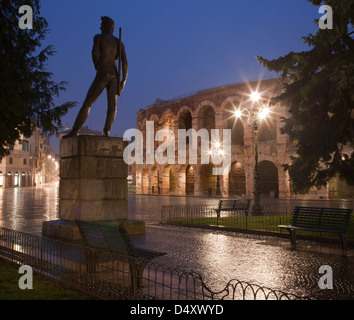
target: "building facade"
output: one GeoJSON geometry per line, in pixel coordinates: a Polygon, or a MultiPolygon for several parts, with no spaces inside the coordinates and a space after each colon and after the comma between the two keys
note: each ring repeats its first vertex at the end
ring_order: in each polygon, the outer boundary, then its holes
{"type": "MultiPolygon", "coordinates": [[[[235,118],[235,110],[241,107],[253,113],[255,106],[250,101],[250,93],[258,91],[261,95],[264,103],[277,96],[281,93],[282,85],[279,79],[271,79],[259,82],[235,84],[201,91],[189,96],[169,101],[159,100],[137,113],[137,128],[142,132],[144,141],[144,163],[136,165],[136,185],[138,194],[204,195],[238,196],[253,197],[254,183],[255,149],[255,131],[253,127],[249,126],[246,117],[235,118]],[[228,174],[218,176],[212,174],[213,167],[218,167],[211,163],[202,165],[200,154],[200,140],[198,144],[198,159],[197,164],[188,164],[188,146],[186,163],[165,164],[161,165],[156,160],[151,164],[147,164],[146,157],[146,144],[147,138],[146,131],[147,121],[153,121],[154,133],[161,129],[170,129],[174,133],[176,156],[178,151],[178,129],[193,129],[197,131],[201,129],[207,129],[210,134],[213,129],[230,129],[231,135],[231,168],[228,174]]],[[[291,157],[296,155],[295,145],[287,135],[281,133],[282,118],[288,116],[288,109],[284,106],[277,105],[271,107],[269,116],[260,123],[258,130],[258,156],[260,189],[262,196],[278,198],[285,198],[293,196],[288,173],[283,169],[283,165],[291,163],[291,157]]],[[[354,189],[349,190],[345,184],[334,182],[321,190],[314,189],[305,197],[314,198],[334,198],[347,197],[354,189]]],[[[162,142],[154,141],[155,151],[162,142]]]]}
{"type": "Polygon", "coordinates": [[[49,143],[49,139],[41,135],[40,128],[36,128],[30,138],[23,138],[15,144],[9,155],[0,159],[0,188],[25,187],[39,186],[52,181],[58,178],[59,166],[58,160],[49,143]]]}

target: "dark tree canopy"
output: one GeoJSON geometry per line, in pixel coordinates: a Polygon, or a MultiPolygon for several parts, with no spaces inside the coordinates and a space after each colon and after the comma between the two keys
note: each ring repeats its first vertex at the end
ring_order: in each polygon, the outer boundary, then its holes
{"type": "Polygon", "coordinates": [[[73,107],[76,103],[70,102],[55,107],[53,97],[58,96],[61,90],[65,90],[65,82],[56,83],[51,80],[52,74],[46,70],[46,64],[48,57],[54,54],[52,45],[41,49],[41,43],[45,38],[48,31],[48,25],[45,19],[40,16],[40,0],[27,1],[15,0],[1,0],[0,5],[0,129],[0,158],[8,153],[11,146],[23,136],[27,137],[31,136],[35,126],[41,127],[42,133],[49,135],[57,133],[61,125],[60,118],[68,112],[69,108],[73,107]],[[24,15],[19,13],[19,8],[23,5],[30,5],[33,10],[33,29],[22,30],[19,26],[19,19],[24,15]]]}
{"type": "MultiPolygon", "coordinates": [[[[280,73],[285,81],[284,93],[275,99],[273,103],[280,103],[289,107],[290,117],[284,120],[283,133],[287,133],[297,146],[297,156],[292,158],[291,164],[284,166],[289,172],[294,192],[299,193],[308,192],[310,188],[314,186],[318,187],[325,186],[330,179],[338,175],[349,184],[354,184],[354,155],[353,151],[354,133],[354,30],[354,0],[328,0],[324,2],[333,8],[333,29],[319,29],[315,35],[311,34],[303,38],[304,42],[310,47],[310,51],[292,52],[274,60],[269,60],[262,57],[257,57],[258,61],[270,71],[280,73]]],[[[317,0],[307,0],[316,6],[323,6],[323,1],[317,0]]]]}

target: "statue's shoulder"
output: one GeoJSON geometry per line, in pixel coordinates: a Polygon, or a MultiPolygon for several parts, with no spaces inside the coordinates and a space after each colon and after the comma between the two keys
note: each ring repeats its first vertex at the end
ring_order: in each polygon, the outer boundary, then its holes
{"type": "Polygon", "coordinates": [[[102,38],[102,34],[97,34],[94,36],[94,40],[95,42],[98,41],[102,38]]]}

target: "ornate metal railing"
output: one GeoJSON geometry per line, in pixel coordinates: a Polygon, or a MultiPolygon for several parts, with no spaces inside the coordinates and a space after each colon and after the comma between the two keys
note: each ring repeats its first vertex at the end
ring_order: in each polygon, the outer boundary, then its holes
{"type": "Polygon", "coordinates": [[[229,281],[222,290],[214,290],[208,287],[199,274],[164,265],[158,263],[158,259],[147,264],[143,271],[142,287],[138,288],[135,273],[131,272],[130,264],[133,258],[128,258],[112,253],[90,249],[78,244],[70,243],[4,228],[0,228],[0,258],[12,263],[31,266],[35,272],[45,275],[84,291],[89,294],[105,299],[127,299],[150,300],[154,299],[169,300],[256,300],[284,299],[289,300],[306,299],[293,294],[289,294],[234,279],[229,281]],[[94,268],[86,262],[88,256],[97,258],[94,268]]]}

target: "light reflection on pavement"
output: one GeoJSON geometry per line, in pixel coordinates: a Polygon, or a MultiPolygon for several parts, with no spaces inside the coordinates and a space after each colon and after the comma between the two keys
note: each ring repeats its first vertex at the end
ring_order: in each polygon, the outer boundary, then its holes
{"type": "MultiPolygon", "coordinates": [[[[215,289],[222,289],[230,279],[236,279],[300,295],[310,295],[320,299],[354,299],[354,251],[351,247],[344,256],[338,247],[320,245],[316,243],[305,241],[300,241],[296,251],[290,249],[289,241],[270,237],[232,233],[219,231],[211,231],[159,225],[162,205],[193,204],[217,204],[217,199],[168,196],[129,195],[128,200],[129,219],[136,220],[143,220],[147,222],[146,234],[142,236],[135,236],[133,239],[136,245],[169,253],[155,260],[161,263],[200,273],[208,285],[215,289]],[[318,286],[318,282],[321,276],[319,269],[321,265],[328,265],[332,267],[334,277],[333,282],[334,290],[321,290],[318,286]]],[[[40,234],[43,221],[58,219],[58,184],[53,184],[37,188],[7,189],[0,188],[0,226],[24,232],[40,234]]]]}

